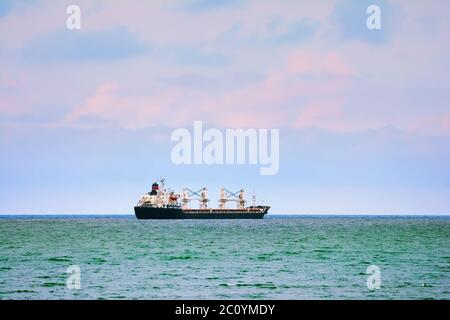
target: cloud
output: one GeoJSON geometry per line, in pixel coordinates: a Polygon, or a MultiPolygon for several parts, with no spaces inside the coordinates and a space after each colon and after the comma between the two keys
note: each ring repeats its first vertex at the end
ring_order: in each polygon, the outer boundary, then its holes
{"type": "Polygon", "coordinates": [[[346,59],[336,52],[331,52],[324,54],[313,51],[297,50],[290,53],[282,67],[271,70],[263,77],[257,77],[238,86],[216,86],[213,91],[205,84],[194,86],[189,78],[179,81],[170,81],[164,86],[150,93],[140,92],[136,93],[127,85],[120,82],[105,82],[96,89],[92,96],[72,110],[58,125],[81,128],[112,127],[137,130],[149,127],[171,127],[190,126],[194,120],[200,119],[211,125],[221,127],[291,128],[295,130],[314,129],[340,133],[363,132],[391,127],[409,134],[425,134],[448,135],[450,121],[444,109],[438,110],[436,105],[433,110],[428,111],[429,116],[424,115],[422,94],[417,92],[418,96],[403,106],[401,101],[404,93],[393,90],[386,92],[386,96],[378,98],[379,87],[367,90],[360,86],[358,73],[346,59]]]}
{"type": "Polygon", "coordinates": [[[286,31],[282,32],[281,34],[270,37],[267,41],[269,44],[276,45],[290,44],[301,43],[311,39],[319,28],[320,24],[316,21],[311,20],[307,19],[301,19],[303,20],[296,21],[289,25],[286,31]]]}
{"type": "Polygon", "coordinates": [[[293,124],[294,127],[298,129],[309,129],[311,128],[338,131],[345,131],[349,129],[341,124],[339,120],[343,117],[343,112],[342,108],[343,104],[342,98],[333,100],[324,98],[325,99],[318,99],[305,106],[300,112],[298,118],[293,124]]]}
{"type": "MultiPolygon", "coordinates": [[[[362,23],[365,29],[366,10],[357,1],[345,6],[342,1],[335,7],[335,2],[243,2],[238,11],[206,10],[199,15],[177,10],[179,3],[151,2],[114,3],[100,2],[82,2],[84,25],[90,28],[77,35],[67,32],[40,30],[47,12],[53,22],[48,28],[58,29],[54,21],[59,20],[59,29],[64,28],[64,5],[48,5],[33,9],[41,35],[33,35],[34,40],[25,41],[33,30],[12,24],[18,31],[13,34],[25,42],[26,56],[37,67],[30,71],[29,89],[22,97],[10,95],[8,99],[30,113],[43,113],[42,109],[53,107],[55,111],[49,118],[54,119],[75,106],[64,124],[75,126],[119,126],[132,129],[155,125],[154,118],[164,125],[186,124],[199,117],[221,126],[278,126],[298,128],[319,128],[332,131],[373,129],[391,125],[399,129],[412,128],[426,113],[438,119],[443,113],[448,92],[447,56],[449,47],[444,32],[448,23],[444,15],[431,6],[400,2],[405,14],[394,34],[389,27],[390,41],[374,46],[370,39],[364,39],[365,30],[361,35],[349,33],[336,41],[335,37],[336,21],[326,20],[338,11],[350,13],[342,19],[351,20],[362,12],[362,23]],[[89,101],[89,95],[108,98],[115,107],[113,115],[108,115],[108,106],[98,109],[99,101],[89,101]],[[70,65],[75,62],[103,61],[76,70],[70,65]],[[446,95],[433,93],[436,86],[446,87],[446,95]],[[47,69],[48,62],[57,62],[59,68],[47,69]],[[113,82],[116,86],[107,90],[101,89],[113,82]],[[170,118],[158,106],[171,111],[170,118]],[[429,25],[431,21],[437,21],[422,31],[422,25],[429,25]],[[124,58],[143,54],[136,60],[124,58]],[[121,21],[122,28],[117,28],[117,21],[121,21]],[[255,75],[246,80],[243,75],[255,75]],[[429,37],[433,29],[436,37],[429,37]],[[423,91],[427,84],[431,89],[423,91]],[[144,54],[152,49],[151,55],[144,54]]],[[[17,64],[4,63],[11,70],[26,70],[29,66],[13,59],[17,64]]],[[[417,125],[416,132],[425,131],[426,125],[417,125]]],[[[341,31],[347,27],[337,24],[341,31]]],[[[375,1],[383,6],[385,2],[375,1]]]]}
{"type": "Polygon", "coordinates": [[[162,92],[150,97],[137,95],[121,95],[119,87],[117,83],[104,83],[98,87],[96,91],[83,105],[66,115],[60,124],[64,126],[83,128],[102,127],[120,127],[132,130],[155,126],[170,123],[174,124],[176,104],[183,99],[175,90],[162,92]]]}
{"type": "Polygon", "coordinates": [[[446,114],[441,116],[428,116],[416,117],[409,122],[406,128],[407,132],[414,134],[420,133],[430,135],[440,135],[444,134],[450,136],[450,112],[446,114]]]}
{"type": "MultiPolygon", "coordinates": [[[[156,125],[174,127],[191,124],[195,119],[201,119],[213,125],[227,127],[298,127],[300,121],[303,128],[309,120],[311,126],[319,125],[317,117],[313,118],[304,117],[298,121],[298,116],[306,113],[301,109],[323,96],[328,96],[332,99],[342,95],[341,91],[346,88],[354,75],[353,71],[342,58],[333,53],[322,56],[309,53],[297,52],[291,55],[282,68],[272,71],[264,78],[241,88],[228,88],[220,92],[205,91],[172,85],[151,95],[136,95],[122,92],[118,83],[103,83],[86,102],[67,115],[61,124],[70,126],[87,127],[101,125],[117,126],[128,129],[139,129],[156,125]]],[[[325,124],[325,128],[336,129],[325,124]]],[[[340,99],[334,101],[339,104],[340,99]]],[[[334,112],[333,116],[340,116],[334,112]]],[[[340,107],[335,105],[331,108],[340,107]]]]}
{"type": "Polygon", "coordinates": [[[279,16],[268,20],[262,28],[266,31],[262,33],[247,33],[245,24],[240,22],[231,27],[228,31],[221,34],[221,40],[231,43],[238,43],[245,46],[256,46],[277,47],[285,45],[296,45],[306,43],[313,39],[320,27],[320,21],[309,19],[308,18],[292,21],[284,21],[279,16]]]}
{"type": "Polygon", "coordinates": [[[26,80],[25,74],[21,73],[16,75],[5,73],[0,73],[0,92],[8,90],[23,88],[25,84],[26,80]]]}
{"type": "Polygon", "coordinates": [[[161,50],[165,55],[167,57],[171,57],[175,61],[179,63],[186,64],[194,65],[213,66],[221,66],[226,65],[230,62],[231,58],[224,54],[216,52],[209,52],[195,47],[189,46],[180,46],[178,47],[164,48],[161,50]]]}
{"type": "Polygon", "coordinates": [[[26,60],[38,63],[48,63],[66,61],[88,61],[92,60],[99,61],[104,61],[128,58],[148,52],[150,48],[140,43],[135,36],[124,28],[115,28],[101,31],[66,30],[54,32],[35,39],[26,45],[22,51],[22,55],[26,60]]]}

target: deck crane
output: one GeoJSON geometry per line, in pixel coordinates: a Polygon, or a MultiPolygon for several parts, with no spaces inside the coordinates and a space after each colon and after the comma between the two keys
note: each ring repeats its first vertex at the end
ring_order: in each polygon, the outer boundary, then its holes
{"type": "Polygon", "coordinates": [[[244,199],[245,195],[245,193],[244,189],[239,190],[235,192],[232,192],[225,188],[221,188],[219,203],[219,208],[222,209],[226,209],[226,206],[227,202],[231,201],[236,202],[238,210],[239,209],[243,209],[245,206],[246,200],[244,199]]]}
{"type": "Polygon", "coordinates": [[[208,207],[208,202],[209,202],[207,189],[205,186],[204,188],[194,191],[188,188],[184,188],[183,190],[182,197],[182,208],[185,209],[189,209],[189,202],[193,200],[198,200],[199,202],[199,208],[202,209],[207,209],[208,207]],[[197,196],[197,198],[193,198],[191,199],[192,196],[197,196]]]}

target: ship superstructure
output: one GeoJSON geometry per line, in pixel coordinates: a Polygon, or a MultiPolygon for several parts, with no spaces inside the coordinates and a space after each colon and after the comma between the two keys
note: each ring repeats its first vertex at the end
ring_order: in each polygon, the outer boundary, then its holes
{"type": "Polygon", "coordinates": [[[196,191],[186,188],[179,194],[165,189],[165,180],[161,179],[159,185],[156,181],[152,186],[151,191],[143,195],[136,206],[134,208],[137,219],[262,219],[271,207],[267,206],[256,206],[255,196],[253,199],[253,204],[250,206],[246,206],[245,193],[244,188],[236,192],[232,192],[225,188],[221,188],[218,208],[210,208],[209,205],[208,191],[206,187],[196,191]],[[199,205],[198,208],[191,208],[192,201],[198,201],[199,205]],[[228,208],[228,203],[235,203],[236,208],[228,208]]]}

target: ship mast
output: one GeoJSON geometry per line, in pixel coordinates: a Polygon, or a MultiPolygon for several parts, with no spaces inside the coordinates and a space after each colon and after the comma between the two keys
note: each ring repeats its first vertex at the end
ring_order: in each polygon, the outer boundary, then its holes
{"type": "Polygon", "coordinates": [[[165,192],[165,179],[163,178],[160,179],[161,186],[161,190],[164,194],[165,192]]]}

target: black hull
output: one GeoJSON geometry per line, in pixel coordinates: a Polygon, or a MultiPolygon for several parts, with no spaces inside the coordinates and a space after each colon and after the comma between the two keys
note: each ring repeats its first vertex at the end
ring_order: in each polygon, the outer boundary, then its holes
{"type": "Polygon", "coordinates": [[[137,219],[263,219],[265,214],[267,213],[268,209],[256,212],[240,212],[238,213],[230,211],[226,212],[197,213],[185,213],[182,209],[174,208],[162,208],[140,207],[134,207],[135,213],[137,219]]]}

